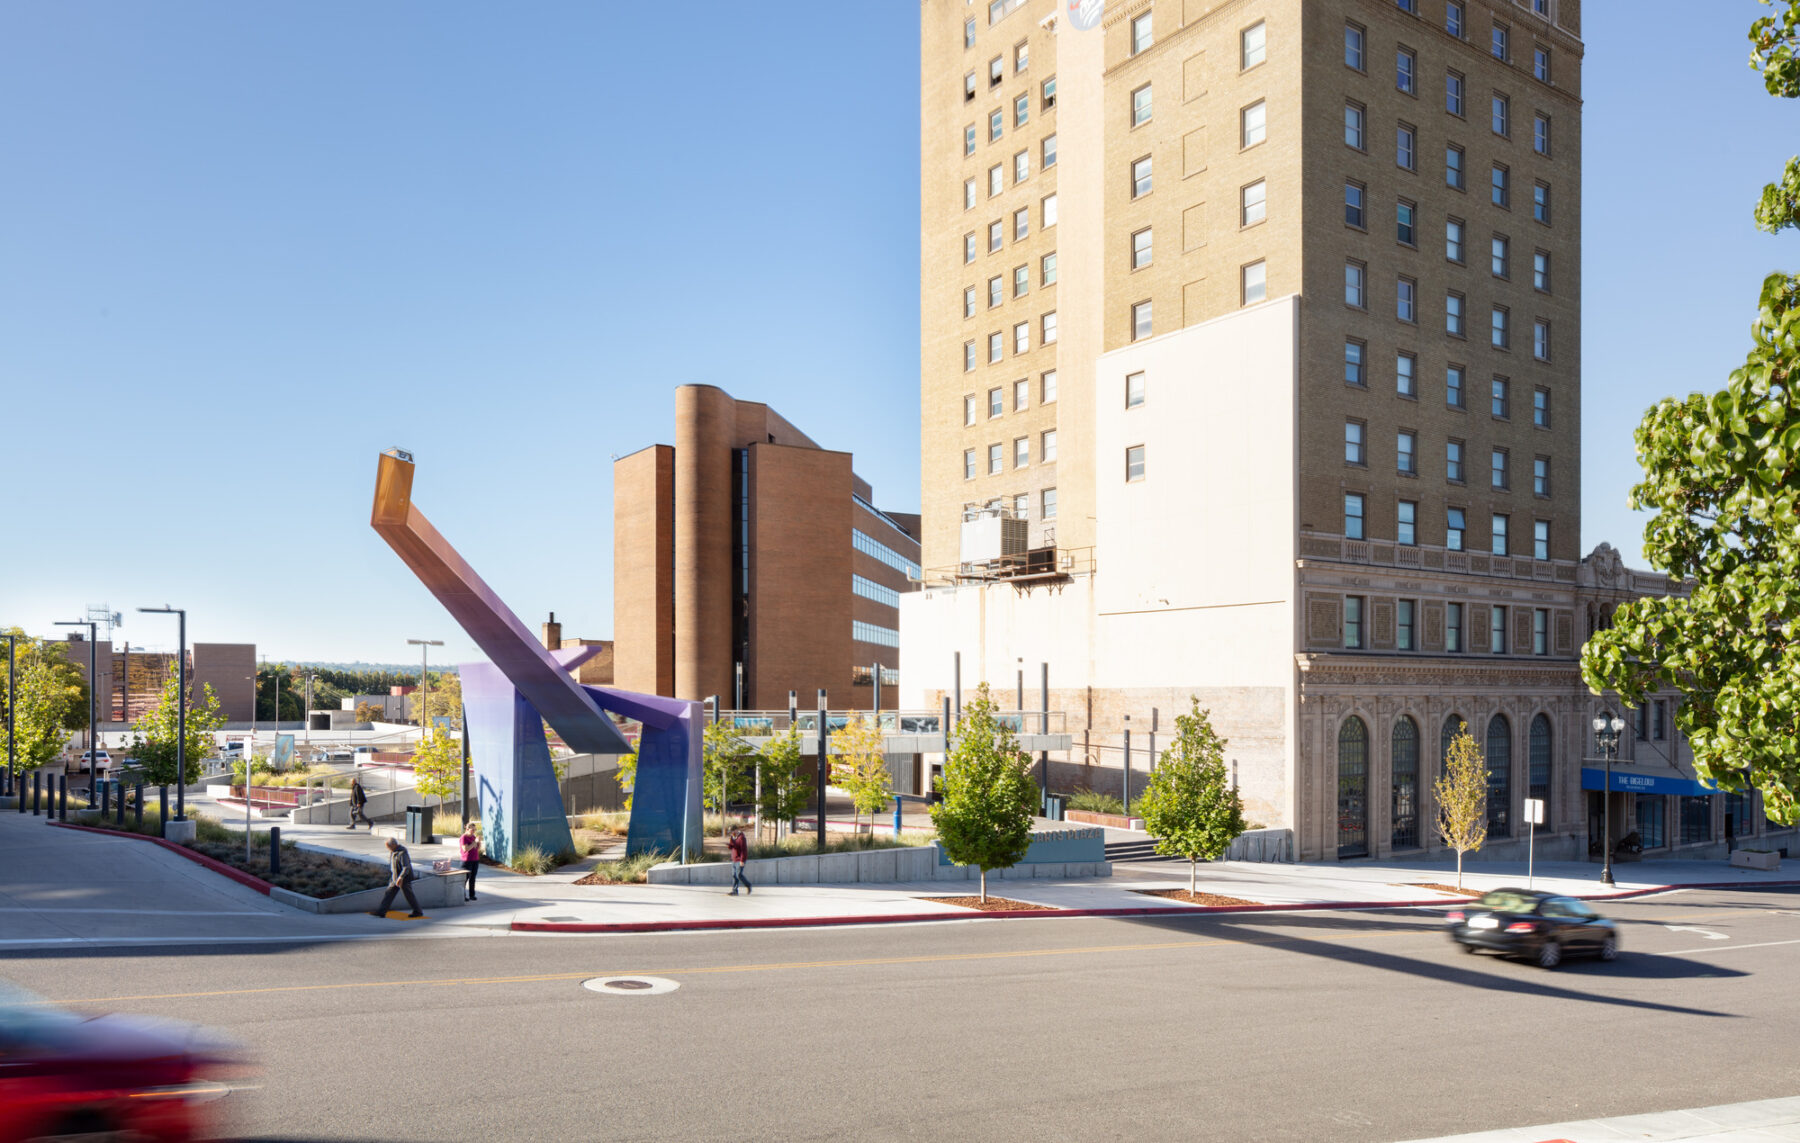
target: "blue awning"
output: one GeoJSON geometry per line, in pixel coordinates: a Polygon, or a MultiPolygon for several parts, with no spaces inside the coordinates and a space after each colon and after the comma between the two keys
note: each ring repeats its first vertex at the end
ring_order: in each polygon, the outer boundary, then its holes
{"type": "MultiPolygon", "coordinates": [[[[1695,779],[1666,775],[1656,775],[1615,768],[1611,772],[1612,791],[1660,795],[1707,796],[1715,794],[1720,791],[1695,779]]],[[[1605,769],[1583,767],[1582,772],[1582,789],[1599,791],[1605,787],[1605,769]]]]}

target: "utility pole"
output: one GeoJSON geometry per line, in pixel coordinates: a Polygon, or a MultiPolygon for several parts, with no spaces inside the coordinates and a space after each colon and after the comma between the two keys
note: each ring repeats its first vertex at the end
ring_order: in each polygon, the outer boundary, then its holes
{"type": "Polygon", "coordinates": [[[97,781],[98,747],[96,740],[96,715],[97,663],[96,658],[97,622],[90,620],[78,621],[55,621],[58,626],[84,626],[88,628],[89,670],[88,674],[89,712],[88,741],[87,745],[90,780],[89,789],[91,802],[94,795],[97,781]]]}
{"type": "Polygon", "coordinates": [[[407,644],[420,646],[422,659],[418,706],[418,723],[420,727],[420,740],[422,746],[426,732],[427,720],[426,700],[428,696],[428,677],[427,672],[428,650],[430,646],[444,646],[443,640],[408,639],[407,644]]]}

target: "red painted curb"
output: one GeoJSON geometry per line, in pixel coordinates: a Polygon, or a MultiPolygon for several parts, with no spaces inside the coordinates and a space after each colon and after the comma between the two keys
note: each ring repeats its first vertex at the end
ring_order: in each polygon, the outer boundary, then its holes
{"type": "Polygon", "coordinates": [[[149,842],[181,856],[267,896],[273,887],[269,883],[217,860],[161,838],[111,829],[55,821],[48,824],[61,828],[149,842]]]}

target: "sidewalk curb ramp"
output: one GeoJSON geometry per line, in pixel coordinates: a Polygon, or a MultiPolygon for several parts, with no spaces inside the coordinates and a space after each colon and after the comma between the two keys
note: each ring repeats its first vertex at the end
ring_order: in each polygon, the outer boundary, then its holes
{"type": "Polygon", "coordinates": [[[142,841],[154,844],[218,873],[265,896],[269,896],[274,886],[252,875],[183,846],[157,837],[117,830],[59,822],[48,823],[58,828],[100,834],[111,837],[142,841]]]}

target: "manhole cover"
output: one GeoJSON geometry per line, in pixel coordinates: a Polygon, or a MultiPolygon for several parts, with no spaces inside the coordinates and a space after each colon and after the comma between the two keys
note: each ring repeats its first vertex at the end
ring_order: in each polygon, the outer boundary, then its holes
{"type": "Polygon", "coordinates": [[[601,977],[588,979],[582,983],[584,987],[595,992],[617,994],[656,995],[674,991],[679,985],[676,981],[657,977],[601,977]]]}

